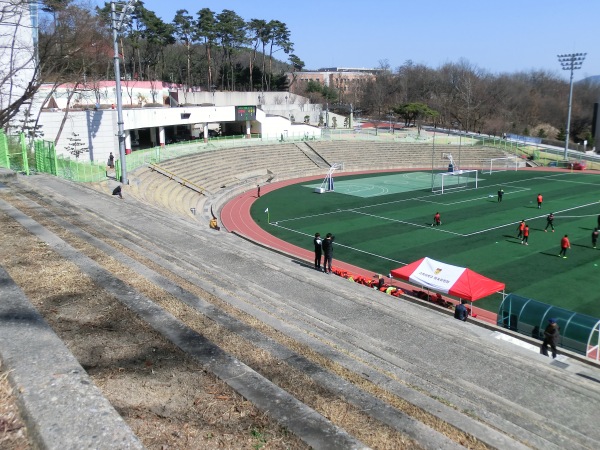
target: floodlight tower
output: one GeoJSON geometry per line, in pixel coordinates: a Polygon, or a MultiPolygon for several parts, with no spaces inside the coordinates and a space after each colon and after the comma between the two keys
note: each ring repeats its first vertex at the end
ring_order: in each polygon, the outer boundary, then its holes
{"type": "Polygon", "coordinates": [[[561,65],[563,70],[570,70],[570,84],[568,102],[568,114],[566,128],[566,132],[564,156],[564,161],[568,160],[568,152],[570,128],[572,103],[573,83],[573,74],[574,70],[580,69],[587,53],[573,53],[567,54],[557,55],[559,62],[561,65]]]}
{"type": "Polygon", "coordinates": [[[114,60],[114,68],[117,108],[117,115],[118,135],[121,175],[121,184],[128,184],[127,172],[125,156],[125,136],[123,115],[122,106],[122,98],[120,76],[120,60],[118,48],[118,34],[122,29],[126,16],[133,11],[136,0],[129,0],[123,7],[118,19],[116,11],[116,2],[111,0],[111,22],[113,34],[114,60]]]}

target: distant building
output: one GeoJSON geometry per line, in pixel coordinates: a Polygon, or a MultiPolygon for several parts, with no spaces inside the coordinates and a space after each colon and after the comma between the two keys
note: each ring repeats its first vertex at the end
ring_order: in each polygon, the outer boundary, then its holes
{"type": "MultiPolygon", "coordinates": [[[[157,81],[137,81],[123,84],[123,128],[125,132],[125,153],[187,141],[205,141],[209,138],[236,136],[272,141],[315,139],[321,137],[321,129],[303,122],[292,120],[292,115],[300,117],[305,114],[316,116],[321,110],[311,112],[304,102],[305,111],[300,111],[296,96],[290,96],[288,104],[282,104],[284,92],[261,92],[261,99],[265,104],[258,104],[257,92],[215,92],[209,91],[187,92],[174,85],[157,81]],[[266,111],[266,105],[281,109],[276,115],[266,111]]],[[[83,157],[93,161],[107,161],[109,154],[119,148],[115,85],[113,80],[101,80],[78,85],[64,84],[51,91],[53,85],[44,85],[37,95],[46,102],[40,114],[38,123],[43,133],[43,139],[56,142],[57,154],[68,156],[69,137],[76,135],[85,143],[87,151],[83,157]],[[71,102],[67,108],[68,95],[72,93],[71,102]]]]}
{"type": "Polygon", "coordinates": [[[331,67],[333,68],[323,68],[313,71],[301,71],[286,73],[291,93],[301,93],[308,82],[313,81],[329,87],[334,88],[339,92],[341,97],[343,97],[359,89],[361,84],[374,79],[378,73],[385,71],[385,69],[331,67]]]}

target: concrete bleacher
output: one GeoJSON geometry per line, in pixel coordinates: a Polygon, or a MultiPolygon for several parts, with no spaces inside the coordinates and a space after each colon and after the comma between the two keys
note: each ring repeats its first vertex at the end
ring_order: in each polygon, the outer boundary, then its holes
{"type": "Polygon", "coordinates": [[[257,181],[268,176],[269,173],[275,174],[300,173],[318,169],[317,165],[294,144],[278,144],[240,148],[231,148],[208,151],[171,160],[160,163],[162,167],[206,189],[211,193],[215,193],[224,186],[228,186],[252,179],[257,181]]]}
{"type": "Polygon", "coordinates": [[[452,154],[455,161],[463,169],[478,169],[486,166],[490,159],[506,156],[502,150],[492,147],[466,145],[460,146],[452,144],[436,144],[434,149],[432,142],[420,143],[358,141],[316,141],[307,144],[325,160],[331,164],[336,163],[344,163],[344,171],[351,171],[371,169],[419,168],[435,166],[433,168],[442,170],[448,168],[449,160],[443,155],[452,154]]]}
{"type": "MultiPolygon", "coordinates": [[[[337,277],[328,277],[295,259],[252,244],[232,233],[217,233],[187,221],[178,221],[164,208],[148,208],[127,197],[123,202],[64,180],[43,175],[26,179],[27,185],[10,187],[21,192],[40,191],[34,211],[53,211],[55,222],[70,231],[64,237],[85,236],[93,247],[125,263],[132,273],[143,274],[151,285],[159,287],[213,320],[244,337],[270,356],[304,372],[333,402],[342,397],[376,420],[412,437],[424,448],[497,448],[582,449],[598,448],[600,441],[597,406],[600,401],[599,368],[570,357],[554,361],[539,354],[537,346],[528,349],[496,336],[507,330],[456,321],[452,316],[414,302],[388,297],[337,277]],[[245,313],[297,343],[289,347],[309,349],[324,359],[323,368],[286,347],[268,335],[261,335],[185,289],[190,282],[236,309],[245,313]],[[469,435],[469,441],[454,442],[400,411],[361,388],[366,381],[409,403],[469,435]],[[180,285],[146,265],[146,260],[187,282],[180,285]],[[330,371],[330,361],[343,367],[350,376],[342,377],[330,371]],[[130,251],[123,253],[113,245],[113,239],[130,251]],[[111,236],[107,243],[95,236],[111,236]]],[[[258,378],[249,372],[224,372],[223,362],[240,365],[236,359],[216,359],[213,347],[190,347],[186,343],[179,348],[191,354],[194,349],[203,348],[203,365],[237,390],[240,395],[271,413],[287,427],[315,448],[366,448],[332,442],[338,435],[322,421],[316,425],[309,409],[291,411],[287,397],[282,399],[278,379],[256,388],[258,378]],[[331,440],[315,445],[306,431],[311,423],[331,440]]],[[[130,308],[138,308],[159,332],[172,339],[191,336],[184,324],[171,321],[159,308],[141,310],[149,304],[142,293],[121,283],[117,274],[99,270],[95,261],[86,258],[36,221],[23,219],[20,212],[5,204],[3,212],[19,219],[48,246],[79,263],[78,267],[130,308]]],[[[96,429],[87,431],[82,420],[70,424],[59,412],[57,402],[39,398],[45,408],[53,407],[64,428],[48,423],[47,431],[74,430],[65,438],[81,444],[84,438],[98,436],[96,429]]],[[[18,315],[12,325],[30,329],[26,342],[39,343],[39,331],[18,315]]],[[[68,448],[135,448],[114,445],[114,434],[102,439],[106,446],[81,445],[68,448]]],[[[141,173],[147,183],[160,173],[141,173]]],[[[17,363],[24,347],[14,344],[17,363]]],[[[6,328],[6,342],[14,340],[10,329],[6,328]]],[[[73,388],[56,396],[73,395],[73,388]]],[[[21,392],[38,394],[28,386],[21,392]]],[[[47,378],[55,380],[56,369],[47,378]]],[[[87,405],[80,400],[78,409],[87,405]]]]}
{"type": "Polygon", "coordinates": [[[130,181],[130,185],[125,188],[125,195],[129,194],[141,201],[150,205],[158,205],[181,216],[193,217],[193,209],[200,210],[205,197],[201,194],[184,186],[175,180],[171,180],[163,175],[146,167],[137,170],[134,177],[130,181]]]}
{"type": "Polygon", "coordinates": [[[160,162],[161,169],[204,189],[204,194],[194,192],[176,180],[145,168],[135,171],[131,179],[130,193],[148,204],[157,204],[178,214],[189,217],[193,216],[192,207],[200,212],[207,198],[217,197],[226,190],[245,190],[250,186],[267,182],[326,173],[328,167],[334,163],[343,163],[343,171],[406,169],[428,168],[433,167],[442,171],[448,167],[449,159],[444,155],[452,154],[455,162],[465,169],[487,167],[490,159],[506,156],[502,150],[491,147],[445,144],[417,143],[382,141],[311,141],[310,142],[269,144],[240,147],[212,149],[160,162]]]}
{"type": "Polygon", "coordinates": [[[125,191],[147,204],[159,205],[181,216],[193,216],[192,208],[200,213],[207,198],[233,186],[247,186],[266,182],[276,179],[284,179],[326,172],[326,164],[308,147],[304,148],[294,143],[278,144],[209,150],[164,161],[159,164],[160,169],[175,175],[179,180],[184,179],[206,190],[201,194],[188,188],[177,180],[146,167],[141,168],[131,173],[130,184],[125,191]]]}

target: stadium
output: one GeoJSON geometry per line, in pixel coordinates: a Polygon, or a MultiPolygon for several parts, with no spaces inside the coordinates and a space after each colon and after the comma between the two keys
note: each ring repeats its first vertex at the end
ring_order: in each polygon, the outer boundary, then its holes
{"type": "MultiPolygon", "coordinates": [[[[166,146],[156,159],[156,150],[129,154],[131,183],[123,188],[124,200],[110,198],[116,180],[83,184],[41,174],[7,179],[2,201],[5,221],[20,223],[58,252],[65,247],[30,225],[71,230],[59,237],[86,252],[106,252],[114,262],[98,260],[106,268],[98,282],[106,289],[119,285],[111,273],[125,272],[140,292],[126,304],[184,351],[206,365],[218,349],[207,350],[207,360],[189,346],[196,333],[211,335],[211,342],[244,359],[245,344],[235,350],[228,341],[245,326],[244,339],[263,347],[271,338],[286,346],[269,349],[288,360],[281,369],[299,375],[307,367],[331,388],[356,370],[375,380],[391,371],[369,389],[373,410],[369,419],[353,410],[345,421],[321,422],[307,435],[304,418],[323,408],[302,395],[308,388],[300,383],[290,418],[264,399],[281,397],[283,391],[269,391],[269,396],[248,389],[253,383],[235,383],[224,361],[210,369],[258,407],[267,409],[301,440],[321,449],[334,444],[325,437],[335,430],[345,449],[368,437],[355,431],[361,420],[378,420],[397,433],[371,446],[386,446],[403,436],[426,447],[452,445],[474,439],[481,445],[545,447],[548,443],[566,436],[584,446],[593,440],[564,429],[553,438],[539,435],[536,400],[552,381],[540,383],[539,364],[548,365],[539,353],[539,331],[525,332],[494,317],[503,296],[497,293],[475,302],[464,331],[452,319],[455,296],[444,294],[445,306],[413,295],[423,287],[387,277],[388,273],[425,257],[474,270],[506,285],[506,291],[553,308],[571,308],[584,317],[594,312],[593,285],[584,282],[594,276],[589,236],[597,217],[594,172],[545,167],[527,168],[527,158],[514,157],[517,147],[507,142],[455,139],[445,133],[437,144],[433,133],[420,141],[408,129],[404,134],[366,139],[364,134],[311,141],[283,142],[198,150],[198,144],[166,146]],[[312,269],[312,237],[317,230],[336,234],[334,267],[340,276],[327,276],[312,269]],[[379,402],[381,383],[390,383],[391,392],[431,415],[426,428],[408,409],[379,402]],[[161,306],[149,316],[138,299],[157,296],[145,286],[149,282],[174,298],[161,306]],[[403,289],[396,297],[361,285],[358,278],[371,279],[378,273],[386,275],[386,281],[403,289]],[[427,372],[434,361],[472,381],[450,383],[427,372]],[[198,308],[223,328],[216,336],[189,321],[198,308]],[[487,374],[489,368],[499,374],[498,357],[509,372],[528,371],[536,376],[504,377],[500,384],[487,374]],[[532,225],[529,247],[516,240],[516,225],[524,218],[532,225]],[[573,241],[567,259],[557,258],[559,238],[566,228],[573,241]],[[475,407],[477,420],[437,402],[430,404],[431,395],[441,395],[464,412],[475,407]],[[527,411],[526,427],[516,431],[510,413],[517,405],[527,411]],[[219,309],[199,302],[198,288],[220,299],[219,309]],[[319,368],[319,353],[335,361],[334,375],[319,368]],[[561,291],[562,275],[579,281],[568,297],[561,291]],[[436,184],[439,174],[447,173],[451,155],[458,174],[436,184]],[[556,232],[543,232],[547,213],[554,212],[556,232]],[[470,364],[469,375],[457,369],[456,352],[470,364]],[[228,232],[211,230],[207,225],[213,214],[228,232]],[[305,346],[294,356],[288,353],[289,338],[305,346]],[[186,340],[171,334],[185,323],[189,328],[186,340]],[[431,228],[432,215],[439,210],[442,214],[442,226],[431,228]],[[268,326],[261,336],[255,335],[256,319],[268,326]],[[163,312],[174,314],[183,323],[170,325],[163,312]],[[541,212],[534,202],[538,191],[545,193],[541,212]],[[494,410],[493,429],[481,417],[494,410]],[[242,322],[223,321],[221,309],[242,322]],[[499,185],[505,194],[501,205],[496,200],[499,185]],[[400,379],[410,380],[410,389],[403,389],[400,379]],[[412,330],[398,336],[398,325],[412,330]],[[505,400],[490,402],[502,391],[505,400]],[[523,400],[509,400],[517,390],[523,400]],[[462,400],[451,392],[464,390],[462,400]],[[401,349],[391,350],[400,339],[401,349]],[[487,358],[491,347],[495,360],[487,358]]],[[[565,332],[555,363],[589,377],[571,380],[583,396],[573,403],[574,392],[564,396],[562,421],[572,408],[594,401],[593,350],[576,348],[577,339],[565,332]]],[[[354,408],[366,399],[354,388],[344,391],[354,408]]],[[[285,376],[276,374],[278,389],[294,390],[285,376]]],[[[518,320],[534,328],[541,318],[522,316],[518,320]]],[[[77,263],[92,279],[102,272],[77,263]]],[[[67,317],[70,301],[57,306],[60,315],[67,317]]],[[[111,292],[120,299],[130,288],[123,286],[111,292]]],[[[150,367],[160,373],[163,366],[160,355],[150,367]]],[[[570,425],[572,430],[583,430],[580,417],[570,425]]],[[[74,255],[65,252],[64,257],[77,262],[74,255]]]]}
{"type": "MultiPolygon", "coordinates": [[[[229,9],[217,14],[203,7],[196,20],[180,9],[170,27],[140,2],[111,2],[94,12],[71,2],[16,2],[1,9],[6,80],[0,87],[0,320],[0,448],[187,449],[599,449],[600,347],[596,234],[600,221],[600,160],[592,149],[591,104],[598,91],[591,83],[579,83],[571,121],[573,73],[586,54],[558,55],[572,82],[542,72],[490,75],[461,61],[433,69],[408,61],[398,70],[337,67],[305,72],[283,21],[245,20],[229,9]],[[316,235],[333,236],[333,267],[326,271],[315,261],[316,235]],[[561,130],[562,99],[570,88],[568,121],[561,130]],[[228,32],[243,32],[251,40],[230,41],[228,32]],[[281,49],[292,65],[272,57],[281,49]]],[[[599,124],[596,103],[593,122],[599,124]]]]}

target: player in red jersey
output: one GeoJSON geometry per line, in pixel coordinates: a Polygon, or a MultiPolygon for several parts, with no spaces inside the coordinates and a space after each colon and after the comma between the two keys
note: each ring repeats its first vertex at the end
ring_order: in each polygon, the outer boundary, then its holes
{"type": "Polygon", "coordinates": [[[561,257],[561,256],[565,259],[567,258],[566,253],[568,251],[566,250],[570,248],[570,242],[568,238],[568,235],[565,234],[563,238],[561,240],[561,248],[560,252],[558,256],[561,257]]]}

